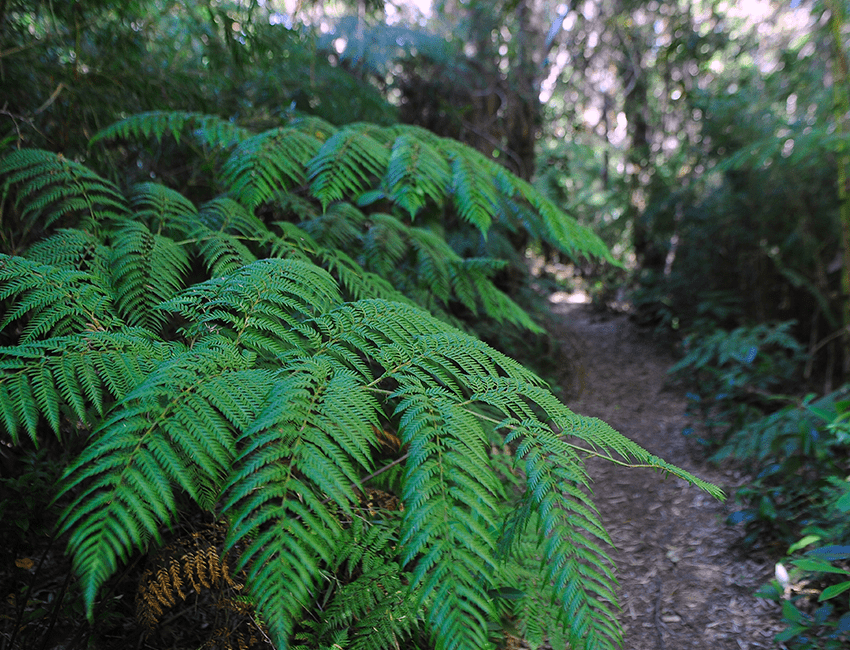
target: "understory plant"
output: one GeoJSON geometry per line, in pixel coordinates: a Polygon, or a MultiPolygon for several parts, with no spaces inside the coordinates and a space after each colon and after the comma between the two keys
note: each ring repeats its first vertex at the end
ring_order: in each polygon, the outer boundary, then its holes
{"type": "Polygon", "coordinates": [[[114,140],[113,160],[127,160],[126,182],[165,140],[188,141],[204,156],[197,168],[203,187],[216,192],[198,205],[183,192],[149,178],[119,185],[77,161],[40,150],[12,150],[0,159],[5,247],[0,263],[0,297],[3,301],[0,412],[5,447],[56,445],[73,453],[53,496],[62,507],[56,527],[65,544],[87,619],[97,621],[105,593],[127,566],[148,557],[136,576],[136,617],[154,633],[167,624],[164,614],[193,598],[232,616],[214,631],[223,647],[488,649],[514,633],[539,647],[613,648],[621,642],[608,537],[593,507],[583,461],[590,456],[675,474],[720,497],[721,491],[643,450],[601,421],[573,413],[528,369],[460,328],[480,315],[532,332],[539,328],[496,282],[504,261],[492,256],[465,257],[446,244],[444,224],[469,225],[483,244],[500,229],[523,228],[570,254],[608,257],[604,245],[524,182],[462,145],[413,128],[361,124],[338,128],[316,119],[300,119],[257,135],[211,115],[156,113],[132,117],[96,135],[93,146],[114,140]]]}
{"type": "Polygon", "coordinates": [[[779,528],[784,534],[780,541],[790,542],[786,558],[777,564],[776,579],[760,589],[756,595],[782,603],[782,617],[787,626],[775,639],[793,650],[836,650],[850,643],[850,524],[850,477],[847,470],[850,405],[847,386],[817,400],[810,395],[799,408],[787,407],[767,420],[754,443],[744,443],[744,435],[738,436],[731,453],[759,459],[764,469],[750,486],[739,492],[737,498],[752,505],[737,516],[750,527],[750,535],[760,529],[763,535],[779,528]],[[776,521],[790,518],[783,526],[777,526],[776,521]]]}
{"type": "Polygon", "coordinates": [[[732,330],[712,327],[708,332],[698,329],[686,335],[683,343],[684,357],[668,370],[673,380],[685,382],[688,388],[688,411],[701,425],[708,436],[698,440],[703,445],[711,449],[723,444],[731,434],[747,424],[777,409],[781,391],[790,387],[798,375],[805,357],[802,345],[793,337],[793,321],[738,327],[732,330]]]}
{"type": "Polygon", "coordinates": [[[713,463],[735,463],[752,477],[734,494],[738,509],[729,516],[728,523],[745,528],[741,543],[747,548],[757,548],[779,559],[775,579],[761,588],[756,595],[779,602],[786,627],[774,640],[793,650],[835,650],[846,647],[850,636],[850,602],[846,596],[850,586],[850,525],[850,487],[848,469],[850,390],[847,385],[820,397],[813,394],[800,398],[777,391],[791,387],[803,360],[802,346],[790,336],[791,321],[770,326],[742,327],[730,332],[718,330],[707,336],[686,338],[687,354],[671,371],[675,374],[689,373],[698,380],[691,395],[691,412],[708,435],[700,440],[713,463]]]}

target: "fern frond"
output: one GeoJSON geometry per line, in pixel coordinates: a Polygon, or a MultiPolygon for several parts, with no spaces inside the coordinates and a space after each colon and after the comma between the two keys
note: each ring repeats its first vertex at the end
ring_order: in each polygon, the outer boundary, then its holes
{"type": "Polygon", "coordinates": [[[381,275],[367,271],[342,251],[324,249],[320,256],[321,265],[337,278],[339,283],[353,300],[372,298],[391,300],[403,303],[413,304],[411,300],[401,293],[387,280],[381,275]]]}
{"type": "Polygon", "coordinates": [[[400,207],[414,217],[429,200],[438,205],[446,198],[451,177],[451,170],[444,156],[436,149],[424,141],[406,133],[397,137],[393,144],[386,172],[383,178],[383,183],[386,188],[386,195],[400,207]]]}
{"type": "Polygon", "coordinates": [[[529,183],[502,170],[494,170],[498,184],[505,188],[507,196],[512,196],[513,191],[526,202],[541,219],[549,241],[561,250],[574,258],[580,256],[594,257],[618,265],[601,238],[588,228],[580,225],[575,219],[558,208],[547,198],[529,183]]]}
{"type": "Polygon", "coordinates": [[[329,122],[319,117],[313,116],[302,115],[291,120],[290,126],[297,128],[304,133],[313,137],[324,143],[337,132],[338,128],[329,122]]]}
{"type": "Polygon", "coordinates": [[[439,235],[431,229],[423,228],[410,228],[408,232],[410,239],[410,243],[416,253],[416,273],[418,281],[423,285],[438,299],[445,303],[450,300],[452,292],[452,277],[451,266],[452,262],[459,262],[461,259],[439,235]]]}
{"type": "Polygon", "coordinates": [[[98,278],[87,273],[57,266],[42,264],[19,257],[0,255],[0,300],[15,298],[0,323],[0,329],[5,329],[12,323],[20,319],[24,320],[19,340],[24,343],[48,336],[58,336],[87,329],[94,330],[109,329],[120,325],[120,321],[113,311],[111,297],[99,282],[98,278]]]}
{"type": "Polygon", "coordinates": [[[171,347],[155,340],[144,330],[130,329],[120,332],[91,331],[0,349],[0,410],[6,430],[16,445],[19,439],[18,430],[23,426],[31,438],[37,442],[38,413],[44,417],[56,435],[60,435],[60,417],[62,409],[69,408],[84,426],[91,422],[91,407],[102,417],[106,409],[106,402],[125,397],[158,363],[172,355],[171,347]]]}
{"type": "Polygon", "coordinates": [[[348,641],[346,647],[355,650],[366,650],[370,648],[387,648],[410,647],[406,641],[423,624],[424,612],[415,607],[412,599],[408,597],[409,587],[401,581],[407,577],[396,562],[391,562],[368,570],[351,582],[340,587],[324,612],[314,640],[315,647],[333,647],[329,641],[343,630],[348,641]]]}
{"type": "Polygon", "coordinates": [[[307,262],[291,259],[266,259],[252,263],[231,274],[195,285],[160,305],[164,309],[179,313],[191,323],[188,332],[191,337],[202,336],[209,332],[224,334],[235,342],[263,355],[286,356],[290,351],[299,349],[304,345],[302,321],[339,303],[340,299],[334,279],[320,268],[307,262]]]}
{"type": "Polygon", "coordinates": [[[250,131],[218,116],[189,112],[154,111],[133,115],[103,129],[93,136],[89,142],[90,146],[104,140],[116,139],[137,140],[154,138],[159,143],[165,135],[169,135],[178,143],[183,136],[189,136],[196,141],[214,149],[228,149],[236,145],[251,135],[250,131]]]}
{"type": "Polygon", "coordinates": [[[319,138],[296,127],[283,127],[262,133],[245,140],[237,146],[224,164],[221,173],[221,181],[230,191],[234,199],[250,210],[266,202],[289,187],[306,183],[305,170],[307,163],[320,150],[325,138],[319,138]]]}
{"type": "Polygon", "coordinates": [[[0,177],[5,177],[2,194],[6,196],[13,187],[15,191],[14,205],[21,210],[21,219],[28,231],[36,226],[44,230],[64,217],[74,217],[79,228],[83,224],[96,225],[106,220],[124,217],[129,213],[126,200],[117,187],[88,168],[59,154],[33,149],[19,149],[11,152],[0,159],[0,177]]]}
{"type": "Polygon", "coordinates": [[[198,212],[193,203],[178,192],[161,184],[150,182],[134,184],[130,191],[130,203],[136,219],[141,219],[152,232],[159,234],[173,232],[180,235],[185,236],[195,227],[198,212]]]}
{"type": "Polygon", "coordinates": [[[216,230],[199,227],[193,231],[192,236],[195,241],[196,249],[210,277],[221,277],[235,272],[242,267],[256,261],[256,258],[249,248],[235,236],[216,230]]]}
{"type": "Polygon", "coordinates": [[[381,140],[385,137],[377,127],[366,128],[362,125],[350,125],[339,130],[325,142],[314,158],[310,162],[307,169],[311,194],[320,201],[324,209],[333,202],[350,197],[356,197],[368,188],[373,186],[385,173],[390,156],[389,147],[381,140]]]}
{"type": "Polygon", "coordinates": [[[499,588],[494,591],[497,596],[507,589],[510,597],[498,601],[517,629],[517,634],[533,648],[569,648],[569,627],[562,624],[559,604],[553,591],[552,583],[545,578],[545,537],[542,533],[538,514],[532,513],[527,522],[527,529],[514,540],[515,549],[509,561],[499,563],[499,588]]]}
{"type": "Polygon", "coordinates": [[[450,264],[451,281],[453,294],[473,313],[477,313],[479,304],[486,315],[500,322],[507,322],[535,333],[545,332],[529,315],[504,292],[497,288],[491,279],[492,273],[506,265],[503,261],[486,258],[467,258],[454,261],[450,264]]]}
{"type": "Polygon", "coordinates": [[[389,277],[402,260],[409,248],[409,228],[397,218],[391,215],[382,213],[374,213],[369,215],[368,228],[363,237],[363,253],[364,265],[385,277],[389,277]]]}
{"type": "Polygon", "coordinates": [[[68,545],[76,572],[82,577],[82,589],[89,618],[98,589],[133,549],[143,549],[150,540],[159,540],[159,526],[172,522],[178,503],[175,487],[181,488],[203,507],[212,507],[206,494],[216,494],[235,453],[233,430],[246,428],[256,414],[254,410],[268,392],[272,371],[250,369],[252,359],[221,337],[211,337],[162,363],[120,402],[113,415],[102,424],[77,461],[66,471],[60,495],[74,490],[79,493],[63,515],[59,530],[70,533],[68,545]]]}
{"type": "Polygon", "coordinates": [[[142,223],[127,221],[114,232],[111,254],[111,264],[114,293],[117,299],[117,306],[125,321],[132,326],[139,325],[155,331],[165,321],[165,314],[154,307],[170,298],[183,287],[183,280],[189,269],[189,259],[185,249],[171,239],[158,234],[152,234],[142,223]]]}
{"type": "Polygon", "coordinates": [[[349,203],[339,202],[331,205],[321,214],[308,221],[303,222],[298,225],[308,233],[318,242],[326,247],[347,249],[354,242],[360,239],[363,225],[366,221],[366,216],[357,208],[349,203]]]}
{"type": "Polygon", "coordinates": [[[358,469],[367,469],[371,463],[368,448],[373,436],[377,404],[364,393],[352,374],[336,370],[332,360],[319,358],[291,365],[271,389],[264,409],[236,443],[241,449],[225,492],[224,512],[231,517],[230,547],[240,541],[247,542],[236,569],[246,568],[247,584],[276,644],[285,647],[294,622],[310,602],[310,594],[318,577],[320,563],[330,561],[342,529],[331,507],[350,515],[357,498],[353,487],[359,483],[358,469]]]}
{"type": "Polygon", "coordinates": [[[498,197],[490,162],[484,156],[470,148],[453,143],[450,150],[452,173],[452,191],[453,201],[459,215],[486,235],[498,206],[498,197]]]}
{"type": "Polygon", "coordinates": [[[201,208],[199,214],[199,219],[205,227],[215,231],[245,237],[256,241],[260,241],[270,236],[264,223],[251,212],[234,200],[226,197],[218,197],[204,204],[201,208]]]}
{"type": "Polygon", "coordinates": [[[403,565],[414,562],[413,581],[420,590],[417,606],[427,604],[427,618],[429,626],[442,648],[484,648],[489,646],[487,622],[495,617],[486,588],[494,579],[495,566],[497,495],[499,491],[494,472],[487,472],[486,437],[480,424],[475,417],[460,405],[451,391],[417,385],[416,374],[408,378],[397,372],[393,376],[405,385],[393,395],[400,401],[395,413],[400,417],[400,437],[410,447],[403,498],[405,509],[401,540],[403,565]]]}
{"type": "Polygon", "coordinates": [[[93,281],[108,291],[110,287],[109,248],[97,237],[88,231],[76,229],[59,229],[52,235],[33,244],[27,251],[25,258],[42,264],[71,269],[89,274],[93,281]]]}

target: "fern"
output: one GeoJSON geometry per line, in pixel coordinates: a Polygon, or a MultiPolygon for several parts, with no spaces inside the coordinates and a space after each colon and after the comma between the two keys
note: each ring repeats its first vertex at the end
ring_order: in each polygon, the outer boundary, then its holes
{"type": "Polygon", "coordinates": [[[16,445],[19,441],[18,430],[23,425],[32,440],[38,442],[39,412],[43,415],[56,435],[60,435],[61,413],[63,408],[69,409],[83,425],[89,425],[98,416],[103,417],[112,402],[123,397],[160,362],[172,355],[171,346],[158,341],[142,330],[135,329],[117,332],[89,331],[1,349],[0,408],[6,430],[16,445]]]}
{"type": "Polygon", "coordinates": [[[292,186],[303,184],[306,180],[305,168],[309,160],[317,154],[324,140],[291,126],[272,130],[247,139],[238,146],[224,164],[221,173],[221,181],[229,188],[235,199],[250,209],[254,209],[292,186]]]}
{"type": "Polygon", "coordinates": [[[111,275],[114,285],[114,295],[118,298],[117,309],[127,324],[143,326],[155,331],[164,322],[164,315],[155,308],[159,303],[173,296],[183,285],[183,279],[189,269],[189,260],[186,250],[169,238],[150,232],[143,224],[127,221],[114,231],[115,243],[111,250],[111,275]]]}
{"type": "Polygon", "coordinates": [[[533,636],[531,584],[552,602],[535,638],[566,639],[573,648],[611,649],[620,642],[607,537],[592,506],[582,459],[588,456],[674,473],[719,497],[718,489],[651,455],[603,423],[571,412],[524,366],[450,325],[460,308],[534,330],[534,321],[492,282],[506,262],[487,257],[463,258],[428,223],[451,208],[482,234],[522,215],[579,254],[608,255],[596,239],[512,176],[459,146],[413,128],[354,125],[337,130],[318,120],[303,120],[255,137],[209,116],[158,113],[137,116],[102,132],[99,138],[182,135],[231,154],[217,175],[227,192],[200,205],[154,182],[134,185],[125,194],[79,165],[38,153],[12,153],[1,160],[5,192],[13,194],[21,214],[71,226],[48,233],[22,257],[0,256],[3,346],[0,350],[0,425],[15,446],[25,434],[38,445],[47,431],[75,442],[83,450],[66,472],[56,497],[70,502],[59,522],[90,618],[102,586],[135,554],[155,550],[192,507],[209,512],[228,531],[219,554],[244,583],[247,602],[278,647],[423,647],[473,649],[494,647],[494,627],[506,611],[500,593],[527,593],[509,616],[533,636]],[[392,470],[401,512],[378,512],[363,502],[367,482],[392,470]],[[508,473],[518,477],[516,501],[497,477],[506,459],[493,459],[492,447],[511,450],[508,473]]]}
{"type": "Polygon", "coordinates": [[[175,233],[171,236],[185,236],[195,227],[198,212],[193,203],[174,190],[156,183],[147,182],[137,184],[130,188],[130,203],[136,220],[140,220],[147,225],[148,229],[157,234],[166,234],[175,233]]]}
{"type": "Polygon", "coordinates": [[[89,329],[103,329],[113,326],[117,321],[113,308],[111,294],[97,282],[98,278],[87,273],[68,269],[58,266],[41,264],[21,258],[0,255],[0,301],[14,296],[18,299],[11,304],[0,324],[0,329],[6,329],[10,324],[22,319],[26,321],[19,340],[24,343],[48,336],[89,329]]]}
{"type": "Polygon", "coordinates": [[[389,158],[389,150],[383,139],[381,131],[375,127],[365,129],[349,126],[341,129],[325,142],[316,155],[310,162],[307,169],[311,184],[311,192],[322,204],[325,209],[330,203],[352,195],[356,197],[363,193],[375,180],[384,174],[389,158]]]}
{"type": "Polygon", "coordinates": [[[120,138],[129,139],[153,138],[159,143],[165,135],[169,135],[179,143],[180,138],[187,135],[202,144],[214,149],[228,149],[236,145],[250,135],[249,131],[219,117],[200,113],[154,111],[134,115],[124,119],[98,132],[90,141],[91,146],[101,141],[120,138]]]}
{"type": "Polygon", "coordinates": [[[407,212],[413,217],[430,201],[440,204],[446,196],[450,180],[450,169],[445,157],[429,143],[407,133],[401,133],[393,143],[390,157],[383,180],[386,188],[386,194],[403,210],[407,212]]]}
{"type": "Polygon", "coordinates": [[[20,238],[25,239],[29,231],[37,225],[43,231],[61,219],[77,219],[80,225],[92,227],[105,220],[124,217],[128,212],[126,201],[118,188],[83,165],[67,159],[61,155],[39,150],[22,149],[12,151],[0,160],[0,177],[5,177],[2,193],[4,201],[14,186],[16,190],[13,205],[20,210],[20,218],[23,228],[20,238]]]}

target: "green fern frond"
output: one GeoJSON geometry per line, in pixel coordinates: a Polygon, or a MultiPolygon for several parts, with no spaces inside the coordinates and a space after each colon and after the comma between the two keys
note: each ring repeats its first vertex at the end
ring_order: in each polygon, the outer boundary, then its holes
{"type": "Polygon", "coordinates": [[[199,227],[192,233],[198,255],[202,260],[210,277],[222,277],[234,272],[246,265],[256,261],[256,257],[245,244],[235,236],[216,230],[199,227]]]}
{"type": "Polygon", "coordinates": [[[110,329],[121,324],[113,309],[111,296],[99,282],[97,277],[88,273],[53,265],[43,264],[17,257],[0,255],[0,300],[14,298],[0,324],[0,329],[5,329],[15,321],[24,320],[18,341],[25,343],[41,338],[77,332],[87,329],[94,330],[110,329]]]}
{"type": "Polygon", "coordinates": [[[510,560],[499,564],[499,588],[493,591],[497,596],[501,593],[506,593],[511,597],[498,600],[516,629],[516,633],[534,649],[547,647],[558,648],[569,648],[569,626],[563,624],[560,605],[553,590],[553,584],[545,578],[545,537],[541,532],[539,516],[533,512],[527,523],[527,529],[515,539],[515,550],[510,560]]]}
{"type": "Polygon", "coordinates": [[[403,565],[415,561],[412,578],[419,591],[417,605],[427,604],[427,620],[440,648],[484,648],[489,646],[487,622],[495,617],[486,588],[494,579],[495,566],[497,495],[499,491],[494,474],[485,470],[489,462],[485,450],[486,437],[476,418],[453,399],[452,391],[415,385],[417,372],[406,378],[399,371],[392,376],[407,385],[395,392],[394,397],[400,400],[396,413],[400,418],[399,434],[410,449],[403,497],[405,512],[402,530],[403,565]]]}
{"type": "Polygon", "coordinates": [[[297,128],[304,133],[313,137],[324,143],[337,132],[338,128],[329,122],[318,117],[312,116],[302,115],[291,120],[290,126],[297,128]]]}
{"type": "Polygon", "coordinates": [[[450,266],[452,290],[454,295],[473,313],[478,313],[479,305],[485,314],[500,322],[507,322],[535,333],[545,332],[529,315],[504,292],[497,288],[490,277],[493,272],[507,264],[503,261],[486,258],[467,258],[451,262],[450,266]]]}
{"type": "Polygon", "coordinates": [[[14,204],[21,212],[21,219],[27,231],[37,226],[43,230],[65,217],[73,217],[78,225],[87,224],[91,227],[106,220],[124,217],[129,213],[125,198],[115,186],[86,167],[59,154],[33,149],[19,149],[11,152],[0,159],[0,176],[5,178],[2,193],[5,198],[14,187],[14,204]]]}
{"type": "Polygon", "coordinates": [[[438,205],[442,203],[448,193],[448,189],[451,178],[451,170],[444,156],[432,146],[410,134],[405,133],[397,137],[393,144],[386,172],[383,178],[387,196],[413,217],[430,201],[438,205]]]}
{"type": "Polygon", "coordinates": [[[250,369],[252,358],[221,337],[210,337],[161,364],[121,401],[111,417],[102,424],[77,461],[66,471],[60,496],[73,490],[79,493],[64,515],[59,530],[70,533],[68,546],[76,572],[82,577],[82,588],[89,617],[99,588],[133,549],[144,549],[150,540],[159,541],[159,527],[173,521],[178,503],[174,487],[179,487],[205,508],[213,505],[205,495],[215,493],[235,454],[234,431],[248,427],[268,390],[272,371],[250,369]]]}
{"type": "Polygon", "coordinates": [[[327,269],[330,273],[336,277],[340,285],[344,288],[351,299],[356,300],[371,298],[383,299],[412,304],[411,300],[401,293],[387,280],[381,275],[367,271],[354,260],[340,250],[324,249],[320,255],[320,262],[322,267],[327,269]]]}
{"type": "Polygon", "coordinates": [[[316,155],[325,141],[296,127],[284,127],[265,132],[247,139],[238,145],[224,164],[220,174],[222,183],[227,187],[235,199],[249,209],[253,209],[293,186],[301,185],[306,182],[305,169],[308,161],[316,155]]]}
{"type": "Polygon", "coordinates": [[[130,190],[130,203],[136,219],[141,219],[152,232],[159,234],[173,232],[180,235],[185,236],[195,227],[198,212],[193,203],[178,192],[161,184],[150,182],[134,184],[130,190]]]}
{"type": "Polygon", "coordinates": [[[311,194],[326,208],[332,202],[358,196],[367,189],[374,186],[385,173],[390,156],[389,147],[382,141],[385,137],[380,128],[361,125],[352,125],[340,129],[326,141],[316,155],[310,162],[307,169],[311,194]]]}
{"type": "Polygon", "coordinates": [[[368,227],[363,237],[363,256],[365,266],[386,277],[391,276],[393,270],[399,265],[409,248],[409,228],[397,218],[391,215],[382,213],[369,214],[368,227]]]}
{"type": "Polygon", "coordinates": [[[238,126],[232,122],[213,115],[188,112],[153,111],[133,115],[103,129],[93,136],[89,142],[90,146],[103,140],[120,139],[131,140],[154,139],[159,143],[165,135],[169,135],[178,143],[183,136],[189,136],[196,141],[214,149],[230,149],[251,135],[248,130],[238,126]]]}
{"type": "Polygon", "coordinates": [[[88,231],[76,229],[58,229],[54,234],[33,244],[28,250],[25,257],[30,260],[43,264],[70,269],[89,274],[93,281],[108,291],[110,286],[109,249],[98,237],[88,231]]]}
{"type": "Polygon", "coordinates": [[[486,235],[498,206],[497,190],[490,166],[491,164],[484,156],[468,147],[455,145],[450,150],[452,173],[452,195],[455,208],[463,219],[473,225],[486,235]]]}
{"type": "Polygon", "coordinates": [[[331,640],[344,631],[347,643],[344,647],[354,650],[366,650],[370,648],[410,648],[408,638],[423,625],[423,612],[414,606],[412,599],[408,597],[409,587],[401,580],[407,577],[396,562],[391,562],[368,570],[351,582],[340,587],[324,612],[313,641],[313,647],[332,647],[331,640]]]}
{"type": "Polygon", "coordinates": [[[408,232],[416,257],[415,269],[419,282],[426,286],[436,298],[446,303],[450,300],[452,294],[451,271],[451,264],[462,260],[442,238],[432,230],[425,228],[410,228],[408,232]]]}
{"type": "Polygon", "coordinates": [[[276,357],[284,356],[304,346],[302,321],[338,304],[340,299],[336,284],[329,274],[311,263],[293,259],[267,259],[254,262],[228,275],[197,284],[162,304],[161,309],[177,312],[192,324],[188,329],[189,335],[196,338],[210,332],[224,334],[235,342],[259,353],[276,357]]]}
{"type": "Polygon", "coordinates": [[[139,325],[155,331],[165,320],[165,314],[155,308],[159,303],[169,299],[183,288],[183,281],[189,269],[189,259],[186,250],[171,239],[158,234],[152,234],[141,222],[127,221],[114,232],[111,253],[112,278],[118,309],[125,321],[132,326],[139,325]]]}
{"type": "Polygon", "coordinates": [[[347,202],[338,202],[332,204],[321,214],[308,221],[303,222],[298,225],[313,237],[318,242],[325,247],[348,249],[353,242],[360,240],[363,225],[366,221],[366,217],[359,209],[347,202]]]}
{"type": "Polygon", "coordinates": [[[205,227],[215,231],[244,237],[257,241],[262,241],[264,237],[268,237],[269,233],[264,223],[251,212],[233,199],[225,197],[218,197],[202,205],[199,214],[199,219],[205,227]]]}
{"type": "Polygon", "coordinates": [[[562,251],[574,257],[586,256],[608,261],[615,265],[620,265],[613,257],[604,242],[590,229],[580,225],[575,219],[558,208],[547,198],[529,183],[502,170],[493,170],[498,172],[497,181],[501,186],[515,190],[520,197],[529,204],[535,214],[541,219],[548,239],[562,251]]]}
{"type": "Polygon", "coordinates": [[[235,570],[246,568],[247,584],[255,598],[258,611],[267,623],[274,642],[285,648],[294,623],[310,604],[310,594],[319,575],[319,564],[331,561],[334,547],[343,532],[331,506],[351,515],[357,497],[353,488],[359,483],[358,470],[371,466],[368,448],[374,436],[372,428],[376,406],[351,374],[337,371],[330,359],[316,359],[293,364],[272,388],[263,411],[236,442],[241,450],[235,462],[231,480],[226,487],[224,512],[232,519],[228,544],[247,543],[235,570]]]}
{"type": "Polygon", "coordinates": [[[173,354],[171,347],[153,339],[143,330],[129,329],[119,332],[91,331],[0,349],[0,410],[5,428],[15,445],[19,442],[18,431],[22,425],[37,444],[38,413],[44,417],[56,435],[60,435],[61,411],[68,407],[84,426],[91,422],[90,409],[102,416],[108,403],[124,397],[159,363],[173,354]]]}

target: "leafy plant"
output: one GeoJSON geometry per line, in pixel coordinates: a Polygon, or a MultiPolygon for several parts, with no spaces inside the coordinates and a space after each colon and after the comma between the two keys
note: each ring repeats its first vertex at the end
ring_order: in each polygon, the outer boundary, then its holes
{"type": "Polygon", "coordinates": [[[736,493],[736,499],[746,507],[730,516],[730,523],[745,523],[747,532],[744,542],[748,544],[765,543],[776,538],[779,543],[789,544],[802,535],[816,534],[833,543],[847,541],[846,513],[850,508],[850,502],[845,495],[845,481],[848,437],[842,429],[847,407],[847,387],[818,399],[808,395],[800,405],[789,405],[773,414],[750,423],[736,432],[714,454],[713,459],[718,462],[733,459],[754,473],[754,479],[736,493]]]}
{"type": "Polygon", "coordinates": [[[355,647],[389,647],[408,640],[440,648],[490,648],[492,629],[504,616],[503,599],[514,601],[509,618],[536,640],[564,638],[575,648],[612,648],[620,641],[606,533],[594,512],[582,461],[589,455],[673,473],[720,497],[720,490],[650,454],[600,421],[574,414],[550,394],[541,380],[520,364],[448,323],[457,305],[533,330],[534,323],[487,277],[499,260],[470,260],[450,253],[436,229],[422,227],[449,211],[487,235],[496,223],[526,219],[566,252],[607,256],[604,245],[520,180],[465,147],[412,128],[357,125],[339,129],[310,118],[253,136],[225,129],[210,116],[146,114],[127,119],[97,137],[195,137],[227,153],[214,181],[226,191],[198,206],[173,189],[147,181],[124,190],[78,163],[40,150],[12,150],[0,162],[4,201],[12,208],[5,223],[24,254],[0,256],[0,298],[5,302],[0,382],[0,418],[9,444],[42,443],[52,431],[58,443],[83,447],[62,478],[56,497],[70,502],[59,520],[88,617],[93,620],[101,589],[131,557],[162,547],[164,532],[198,509],[227,527],[226,539],[215,555],[244,583],[246,599],[262,629],[278,647],[322,647],[344,641],[355,647]],[[374,514],[362,501],[370,481],[384,474],[404,510],[399,514],[374,514]],[[508,493],[498,476],[508,467],[520,487],[508,493]],[[384,254],[409,275],[395,275],[381,263],[384,254]],[[546,621],[537,620],[540,597],[548,601],[546,621]],[[493,460],[493,442],[508,453],[493,460]],[[439,319],[413,303],[433,308],[439,319]]]}
{"type": "MultiPolygon", "coordinates": [[[[773,392],[789,385],[796,375],[804,358],[802,347],[792,335],[793,321],[775,324],[762,324],[750,327],[740,327],[730,331],[719,329],[706,333],[698,331],[687,335],[683,343],[685,356],[669,369],[670,376],[680,379],[686,378],[691,391],[688,395],[690,412],[718,439],[713,442],[722,444],[728,435],[754,419],[760,419],[776,401],[773,392]]],[[[711,440],[702,440],[703,444],[712,444],[711,440]]]]}
{"type": "MultiPolygon", "coordinates": [[[[757,592],[758,596],[782,603],[782,616],[788,627],[776,636],[775,640],[795,650],[838,650],[845,647],[850,639],[850,608],[846,603],[846,594],[850,587],[850,572],[846,567],[850,554],[850,546],[820,546],[806,552],[802,557],[796,557],[788,562],[792,570],[788,571],[783,564],[777,564],[777,579],[765,585],[757,592]]],[[[819,541],[817,536],[807,536],[789,548],[789,554],[819,541]]]]}

